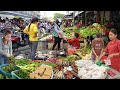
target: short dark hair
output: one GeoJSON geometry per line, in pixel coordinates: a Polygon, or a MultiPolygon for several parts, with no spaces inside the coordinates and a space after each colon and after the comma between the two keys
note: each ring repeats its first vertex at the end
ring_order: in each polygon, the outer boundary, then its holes
{"type": "Polygon", "coordinates": [[[74,34],[78,39],[79,35],[78,33],[77,33],[74,34]]]}
{"type": "Polygon", "coordinates": [[[117,35],[117,30],[114,28],[113,28],[109,31],[111,32],[116,35],[117,35]]]}
{"type": "Polygon", "coordinates": [[[10,30],[6,30],[4,34],[5,36],[9,34],[12,34],[10,30]]]}
{"type": "Polygon", "coordinates": [[[101,36],[101,34],[99,33],[95,36],[98,38],[102,37],[101,36]]]}
{"type": "Polygon", "coordinates": [[[32,18],[31,23],[38,22],[39,21],[37,17],[33,17],[35,18],[32,18]]]}

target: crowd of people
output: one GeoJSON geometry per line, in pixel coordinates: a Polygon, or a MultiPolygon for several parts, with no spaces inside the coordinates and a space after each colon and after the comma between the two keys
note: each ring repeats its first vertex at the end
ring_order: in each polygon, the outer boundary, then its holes
{"type": "MultiPolygon", "coordinates": [[[[51,22],[43,21],[43,22],[41,21],[37,18],[33,18],[29,21],[26,21],[20,18],[21,19],[17,19],[15,18],[11,19],[5,18],[7,19],[1,19],[0,17],[0,31],[3,35],[2,41],[1,46],[2,44],[2,50],[0,50],[0,52],[2,56],[3,57],[7,56],[11,56],[13,52],[13,47],[14,43],[12,41],[12,36],[14,36],[15,34],[15,36],[20,38],[20,40],[22,40],[25,44],[25,41],[28,41],[29,46],[30,44],[31,52],[31,57],[30,57],[33,61],[34,59],[34,58],[37,46],[38,42],[37,44],[38,39],[40,36],[41,32],[45,34],[47,33],[51,34],[53,30],[53,23],[51,22]],[[27,29],[29,29],[28,31],[29,33],[26,32],[27,29]],[[17,31],[17,35],[16,33],[17,31]]],[[[6,63],[6,61],[4,62],[0,62],[2,63],[6,63]]],[[[2,61],[4,61],[3,59],[2,61]]]]}

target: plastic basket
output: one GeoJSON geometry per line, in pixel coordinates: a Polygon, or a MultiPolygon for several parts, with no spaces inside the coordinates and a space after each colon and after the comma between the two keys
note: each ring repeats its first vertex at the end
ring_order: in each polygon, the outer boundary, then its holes
{"type": "MultiPolygon", "coordinates": [[[[2,67],[9,65],[10,64],[4,64],[0,66],[0,72],[2,72],[5,76],[10,77],[12,77],[11,73],[6,73],[8,72],[3,71],[2,67]]],[[[16,70],[19,70],[20,68],[16,66],[15,65],[16,70]]]]}
{"type": "Polygon", "coordinates": [[[0,75],[1,73],[4,77],[6,79],[5,75],[0,71],[0,75]]]}
{"type": "Polygon", "coordinates": [[[18,71],[19,70],[14,70],[16,71],[12,71],[11,74],[13,79],[23,79],[21,78],[14,73],[18,71]]]}

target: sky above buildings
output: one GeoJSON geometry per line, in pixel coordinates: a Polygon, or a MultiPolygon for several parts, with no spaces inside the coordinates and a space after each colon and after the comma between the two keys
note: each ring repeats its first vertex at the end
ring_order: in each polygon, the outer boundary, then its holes
{"type": "Polygon", "coordinates": [[[55,13],[59,13],[66,14],[66,11],[40,11],[41,13],[41,17],[52,17],[53,18],[55,13]]]}

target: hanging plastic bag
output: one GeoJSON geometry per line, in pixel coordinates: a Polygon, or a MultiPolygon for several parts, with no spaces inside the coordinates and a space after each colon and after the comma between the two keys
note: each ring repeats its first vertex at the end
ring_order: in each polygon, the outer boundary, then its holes
{"type": "Polygon", "coordinates": [[[110,58],[105,59],[107,60],[103,60],[105,61],[105,65],[110,66],[108,65],[112,65],[111,64],[110,58]]]}

